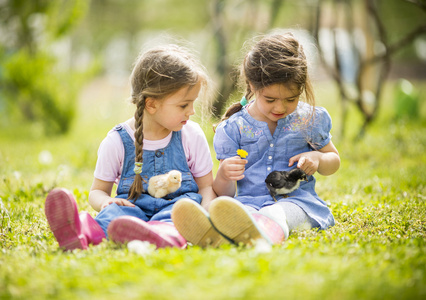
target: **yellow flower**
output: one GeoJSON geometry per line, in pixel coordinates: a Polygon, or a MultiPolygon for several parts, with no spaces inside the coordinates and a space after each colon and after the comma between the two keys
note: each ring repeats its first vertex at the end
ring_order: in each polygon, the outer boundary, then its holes
{"type": "Polygon", "coordinates": [[[248,152],[242,149],[238,149],[237,151],[237,155],[238,155],[242,158],[244,159],[245,158],[248,156],[248,152]]]}

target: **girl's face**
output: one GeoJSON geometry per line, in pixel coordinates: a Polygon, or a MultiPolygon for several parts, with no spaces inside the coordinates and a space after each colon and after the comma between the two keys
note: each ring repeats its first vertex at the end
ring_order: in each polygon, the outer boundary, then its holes
{"type": "Polygon", "coordinates": [[[152,105],[147,104],[147,108],[152,118],[151,119],[150,126],[153,131],[162,132],[179,131],[187,122],[190,116],[194,114],[194,103],[197,98],[200,91],[201,85],[199,82],[196,86],[187,86],[180,89],[176,92],[168,96],[161,100],[153,100],[152,105]]]}
{"type": "MultiPolygon", "coordinates": [[[[250,106],[249,110],[250,112],[255,119],[269,123],[276,123],[280,119],[285,117],[294,112],[298,105],[300,94],[298,90],[293,85],[273,84],[262,89],[255,91],[255,102],[250,106]],[[252,110],[250,110],[252,106],[252,110]]],[[[252,90],[254,90],[252,86],[252,90]]]]}

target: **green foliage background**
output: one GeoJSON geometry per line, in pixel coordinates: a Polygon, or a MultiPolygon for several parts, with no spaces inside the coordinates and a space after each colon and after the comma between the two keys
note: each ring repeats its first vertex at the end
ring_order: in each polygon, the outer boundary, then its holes
{"type": "MultiPolygon", "coordinates": [[[[132,63],[144,44],[151,44],[169,37],[190,41],[190,47],[200,53],[203,64],[207,67],[221,92],[215,98],[216,116],[221,115],[226,101],[237,96],[233,87],[233,77],[231,67],[240,61],[242,44],[254,36],[278,28],[285,28],[307,32],[312,31],[316,3],[320,2],[328,13],[332,13],[332,7],[349,2],[362,20],[365,8],[362,1],[350,1],[274,0],[250,1],[228,0],[162,0],[158,1],[136,0],[32,0],[5,0],[0,2],[0,128],[7,128],[8,124],[26,122],[42,128],[45,134],[63,134],[69,130],[75,117],[75,104],[79,89],[98,75],[112,76],[118,85],[128,73],[132,63]],[[119,61],[114,61],[117,57],[121,57],[119,61]]],[[[418,5],[402,0],[378,0],[374,3],[379,9],[384,26],[389,30],[388,42],[393,43],[424,22],[424,10],[420,1],[418,5]]],[[[395,61],[409,68],[417,66],[420,61],[413,44],[408,44],[394,57],[395,61]]],[[[420,45],[426,44],[424,36],[415,41],[420,45]]]]}

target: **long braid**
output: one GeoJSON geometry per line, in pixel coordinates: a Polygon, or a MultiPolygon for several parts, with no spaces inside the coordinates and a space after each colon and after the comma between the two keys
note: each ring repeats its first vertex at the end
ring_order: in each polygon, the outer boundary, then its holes
{"type": "Polygon", "coordinates": [[[142,95],[140,100],[137,103],[137,108],[134,115],[135,119],[135,165],[140,164],[140,172],[138,172],[135,167],[135,177],[130,189],[129,193],[128,200],[137,200],[140,195],[144,192],[142,181],[146,182],[141,176],[142,167],[143,159],[143,140],[144,136],[143,131],[143,117],[145,106],[145,97],[142,95]]]}

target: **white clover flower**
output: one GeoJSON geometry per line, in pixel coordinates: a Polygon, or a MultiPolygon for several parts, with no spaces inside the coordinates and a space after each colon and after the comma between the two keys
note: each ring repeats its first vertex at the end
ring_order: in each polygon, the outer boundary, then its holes
{"type": "Polygon", "coordinates": [[[255,243],[254,252],[259,254],[262,253],[268,253],[272,251],[272,245],[269,244],[266,240],[262,239],[259,239],[255,241],[255,243]]]}
{"type": "Polygon", "coordinates": [[[127,245],[127,247],[129,251],[145,257],[146,256],[150,255],[154,250],[155,247],[148,242],[147,241],[133,240],[134,241],[130,241],[127,245]]]}

